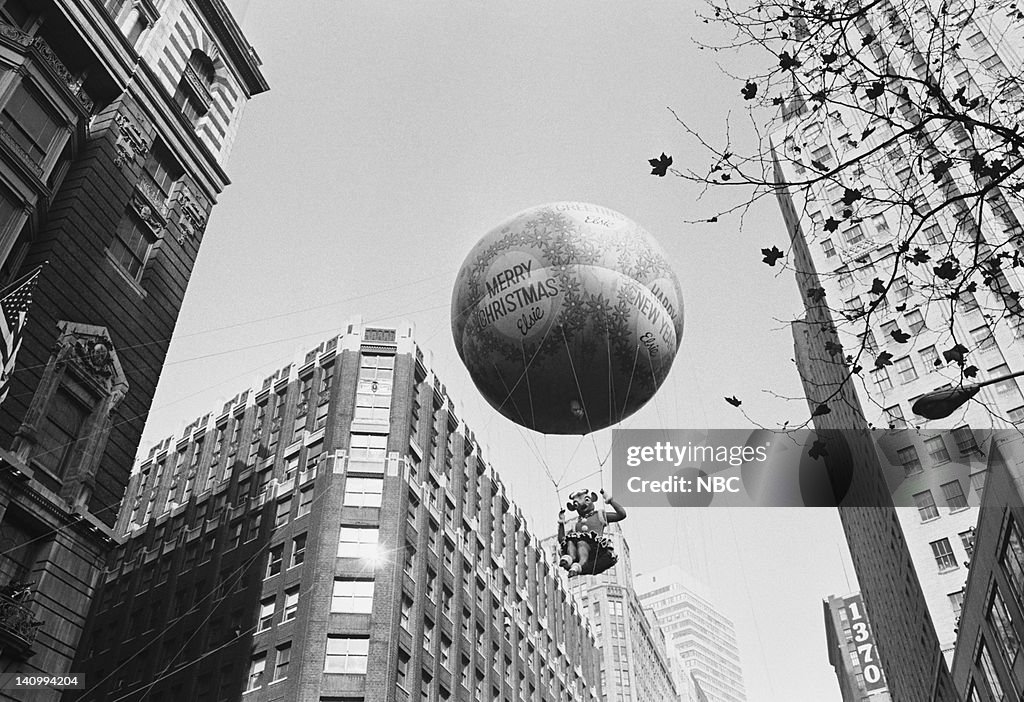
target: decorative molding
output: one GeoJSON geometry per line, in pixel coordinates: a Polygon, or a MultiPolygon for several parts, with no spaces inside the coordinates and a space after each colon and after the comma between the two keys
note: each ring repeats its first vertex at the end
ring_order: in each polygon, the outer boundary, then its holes
{"type": "Polygon", "coordinates": [[[6,147],[13,151],[22,162],[24,166],[34,173],[37,177],[42,178],[43,172],[42,167],[31,158],[31,157],[6,129],[0,127],[0,139],[6,147]]]}
{"type": "Polygon", "coordinates": [[[141,191],[138,187],[132,194],[131,201],[132,208],[135,213],[142,221],[154,234],[158,236],[165,226],[167,222],[158,210],[141,191]]]}
{"type": "Polygon", "coordinates": [[[115,165],[122,169],[127,164],[135,165],[137,158],[148,149],[148,142],[138,127],[133,121],[131,117],[121,112],[117,112],[114,116],[114,121],[117,127],[118,136],[115,145],[118,154],[115,160],[115,165]]]}
{"type": "Polygon", "coordinates": [[[36,37],[31,44],[32,48],[65,84],[70,91],[78,100],[88,114],[93,114],[94,102],[84,89],[84,78],[74,76],[63,63],[45,40],[41,37],[36,37]]]}
{"type": "Polygon", "coordinates": [[[198,242],[201,241],[208,219],[200,204],[185,183],[181,183],[174,200],[179,212],[178,223],[181,234],[178,239],[178,243],[183,245],[186,239],[192,239],[198,242]]]}

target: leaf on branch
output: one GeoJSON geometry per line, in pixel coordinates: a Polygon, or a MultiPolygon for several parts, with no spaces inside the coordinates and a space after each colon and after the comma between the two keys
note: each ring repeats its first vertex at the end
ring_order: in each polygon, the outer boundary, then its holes
{"type": "Polygon", "coordinates": [[[954,362],[963,367],[965,361],[965,357],[968,352],[967,348],[961,344],[958,343],[949,349],[943,351],[942,354],[943,359],[947,362],[954,362]]]}
{"type": "Polygon", "coordinates": [[[781,105],[784,103],[784,99],[782,96],[778,96],[772,99],[772,105],[781,105]]]}
{"type": "Polygon", "coordinates": [[[929,171],[933,179],[933,182],[937,184],[946,175],[953,164],[952,160],[947,158],[939,161],[932,165],[929,171]]]}
{"type": "Polygon", "coordinates": [[[895,309],[898,312],[905,312],[907,308],[907,304],[906,303],[902,303],[902,304],[896,306],[895,309]]]}
{"type": "Polygon", "coordinates": [[[874,100],[881,96],[884,91],[884,84],[880,81],[875,81],[866,89],[865,94],[867,98],[874,100]]]}
{"type": "Polygon", "coordinates": [[[875,34],[869,32],[863,36],[861,42],[862,46],[867,46],[873,42],[876,38],[875,34]]]}
{"type": "Polygon", "coordinates": [[[810,165],[817,170],[823,173],[827,173],[830,169],[830,168],[820,161],[812,159],[810,162],[810,165]]]}
{"type": "Polygon", "coordinates": [[[825,296],[825,292],[824,288],[818,287],[814,287],[807,290],[807,294],[811,301],[816,302],[820,302],[824,300],[825,296]]]}
{"type": "Polygon", "coordinates": [[[731,179],[731,175],[728,173],[723,173],[720,177],[722,181],[727,181],[731,179]]]}
{"type": "Polygon", "coordinates": [[[838,54],[835,52],[829,52],[821,55],[822,60],[825,65],[829,65],[835,62],[838,58],[838,54]]]}
{"type": "Polygon", "coordinates": [[[842,200],[843,204],[850,206],[855,202],[863,197],[862,192],[858,189],[845,188],[842,200]]]}
{"type": "Polygon", "coordinates": [[[668,167],[672,165],[673,160],[671,156],[668,156],[663,152],[659,158],[649,159],[649,163],[652,167],[651,174],[661,177],[665,177],[668,167]]]}
{"type": "Polygon", "coordinates": [[[931,258],[929,252],[925,249],[919,247],[915,247],[913,255],[907,257],[907,259],[910,263],[917,265],[928,262],[931,258]]]}
{"type": "Polygon", "coordinates": [[[831,340],[826,342],[824,347],[825,351],[829,353],[833,357],[842,352],[842,348],[841,345],[831,340]]]}
{"type": "Polygon", "coordinates": [[[717,216],[713,216],[704,221],[708,223],[714,223],[718,222],[718,218],[717,216]]]}
{"type": "Polygon", "coordinates": [[[903,344],[908,342],[911,337],[911,335],[903,331],[897,327],[890,334],[890,335],[896,343],[903,344]]]}
{"type": "Polygon", "coordinates": [[[757,84],[751,81],[747,81],[745,85],[741,90],[742,95],[745,100],[751,100],[756,96],[758,87],[757,84]]]}
{"type": "Polygon", "coordinates": [[[961,271],[958,263],[955,259],[947,258],[938,266],[933,267],[933,271],[936,276],[944,280],[953,281],[958,277],[961,271]]]}
{"type": "Polygon", "coordinates": [[[788,51],[783,51],[778,55],[780,67],[784,70],[791,70],[801,65],[799,61],[795,57],[790,55],[788,51]]]}
{"type": "Polygon", "coordinates": [[[827,232],[835,232],[838,228],[839,222],[832,217],[828,217],[823,224],[823,229],[827,232]]]}
{"type": "Polygon", "coordinates": [[[775,263],[784,256],[783,252],[773,245],[771,248],[764,248],[760,250],[764,257],[763,262],[770,266],[774,267],[775,263]]]}
{"type": "Polygon", "coordinates": [[[808,456],[813,459],[816,460],[821,457],[829,455],[825,447],[825,443],[816,438],[815,438],[810,449],[808,451],[808,456]]]}
{"type": "Polygon", "coordinates": [[[869,136],[875,131],[875,127],[868,127],[862,131],[861,136],[861,141],[865,140],[869,136]]]}
{"type": "Polygon", "coordinates": [[[881,279],[877,277],[873,279],[872,286],[869,292],[875,295],[881,295],[885,294],[886,290],[885,283],[881,279]]]}
{"type": "Polygon", "coordinates": [[[979,371],[979,370],[974,364],[963,369],[963,374],[965,377],[972,378],[976,377],[979,371]]]}
{"type": "Polygon", "coordinates": [[[743,402],[733,395],[732,397],[726,397],[724,398],[726,402],[735,407],[739,407],[743,402]]]}
{"type": "Polygon", "coordinates": [[[812,417],[828,414],[832,411],[830,407],[825,403],[821,403],[816,407],[812,413],[812,417]]]}
{"type": "Polygon", "coordinates": [[[821,103],[825,103],[827,99],[827,93],[824,89],[813,93],[809,96],[810,100],[821,103]]]}
{"type": "Polygon", "coordinates": [[[874,365],[876,369],[880,369],[886,366],[892,365],[892,354],[887,351],[883,351],[876,357],[874,365]]]}
{"type": "Polygon", "coordinates": [[[854,365],[851,370],[852,374],[857,374],[859,375],[863,369],[863,367],[859,365],[854,365]]]}

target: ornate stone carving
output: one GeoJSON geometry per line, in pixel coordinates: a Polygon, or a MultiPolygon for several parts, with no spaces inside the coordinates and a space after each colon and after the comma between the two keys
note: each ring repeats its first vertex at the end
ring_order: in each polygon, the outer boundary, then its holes
{"type": "Polygon", "coordinates": [[[118,154],[115,160],[115,165],[122,169],[127,164],[134,164],[137,158],[149,148],[146,138],[128,115],[118,111],[113,118],[118,130],[118,136],[115,144],[118,154]]]}
{"type": "Polygon", "coordinates": [[[32,42],[31,46],[35,51],[66,85],[72,94],[79,100],[86,112],[91,114],[94,106],[94,101],[88,96],[83,87],[84,79],[73,75],[67,68],[46,41],[37,36],[32,42]]]}
{"type": "Polygon", "coordinates": [[[140,191],[136,190],[132,195],[131,202],[132,207],[136,214],[151,231],[157,235],[162,231],[166,223],[163,217],[140,191]]]}
{"type": "Polygon", "coordinates": [[[6,147],[15,152],[26,167],[38,177],[42,177],[43,171],[40,165],[34,161],[25,149],[20,146],[14,138],[7,130],[0,127],[0,139],[6,147]]]}
{"type": "Polygon", "coordinates": [[[207,216],[186,184],[182,183],[175,197],[175,203],[179,212],[178,223],[181,234],[178,240],[178,244],[184,244],[187,237],[197,241],[201,240],[207,221],[207,216]]]}
{"type": "Polygon", "coordinates": [[[128,384],[115,353],[108,334],[103,327],[62,322],[59,326],[62,332],[57,340],[55,353],[58,366],[72,366],[82,378],[89,381],[105,395],[112,399],[111,409],[122,399],[128,388],[128,384]]]}

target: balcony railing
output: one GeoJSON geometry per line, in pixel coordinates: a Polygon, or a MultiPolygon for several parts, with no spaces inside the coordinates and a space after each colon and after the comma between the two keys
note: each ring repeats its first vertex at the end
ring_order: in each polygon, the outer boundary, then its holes
{"type": "MultiPolygon", "coordinates": [[[[11,595],[6,592],[0,592],[0,647],[9,650],[19,657],[29,653],[38,631],[43,622],[35,619],[34,615],[28,604],[28,600],[31,594],[27,587],[23,587],[19,590],[15,589],[11,595]]],[[[4,590],[12,590],[10,585],[4,590]]]]}

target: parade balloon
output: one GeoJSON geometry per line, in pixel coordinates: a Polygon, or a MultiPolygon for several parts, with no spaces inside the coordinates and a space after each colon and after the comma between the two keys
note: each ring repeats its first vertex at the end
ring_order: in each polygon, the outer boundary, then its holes
{"type": "Polygon", "coordinates": [[[615,424],[641,408],[654,394],[669,373],[683,330],[682,296],[678,280],[655,240],[633,221],[613,210],[585,203],[561,202],[536,207],[519,213],[484,236],[469,253],[458,274],[452,299],[452,329],[456,348],[481,394],[503,415],[521,425],[545,434],[584,434],[615,424]]]}

